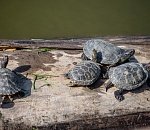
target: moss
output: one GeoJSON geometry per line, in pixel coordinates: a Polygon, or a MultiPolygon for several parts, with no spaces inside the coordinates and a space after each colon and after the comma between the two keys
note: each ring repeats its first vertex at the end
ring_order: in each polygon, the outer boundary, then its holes
{"type": "Polygon", "coordinates": [[[47,85],[50,86],[50,85],[46,80],[48,79],[46,78],[57,77],[59,76],[49,75],[44,74],[46,75],[34,74],[32,74],[35,78],[34,77],[33,86],[34,91],[36,88],[35,83],[36,81],[41,79],[45,79],[46,84],[43,86],[47,85]]]}

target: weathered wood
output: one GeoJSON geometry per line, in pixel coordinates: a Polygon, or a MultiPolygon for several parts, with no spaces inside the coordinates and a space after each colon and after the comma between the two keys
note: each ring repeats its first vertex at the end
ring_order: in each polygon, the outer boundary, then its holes
{"type": "MultiPolygon", "coordinates": [[[[125,100],[119,103],[114,97],[113,92],[117,89],[114,87],[110,88],[106,94],[103,84],[104,84],[105,80],[99,80],[93,85],[88,88],[81,87],[77,87],[71,88],[66,85],[70,80],[64,78],[62,74],[66,72],[74,66],[72,62],[77,62],[77,63],[81,61],[80,57],[82,52],[81,50],[53,50],[46,52],[41,52],[37,49],[27,50],[17,50],[13,52],[3,52],[0,54],[7,53],[10,58],[10,62],[8,64],[8,68],[20,72],[25,75],[28,74],[28,78],[33,82],[34,82],[35,75],[40,76],[38,80],[36,80],[35,85],[35,90],[32,86],[31,91],[31,95],[25,98],[18,99],[14,100],[15,105],[11,108],[6,109],[0,108],[1,115],[0,122],[1,129],[10,130],[29,130],[36,129],[41,130],[54,129],[70,129],[77,130],[75,129],[84,130],[99,129],[105,128],[112,130],[112,128],[133,127],[145,126],[150,125],[150,88],[146,84],[137,90],[125,94],[125,100]]],[[[146,63],[150,62],[150,45],[148,40],[141,43],[144,43],[140,45],[139,39],[149,39],[149,37],[136,38],[136,43],[133,42],[132,45],[126,41],[127,45],[122,42],[118,42],[118,46],[121,43],[121,47],[132,48],[136,50],[135,58],[142,63],[146,63]]],[[[58,45],[67,45],[66,43],[67,39],[63,44],[60,43],[64,40],[57,41],[58,45]]],[[[22,86],[31,87],[28,83],[22,83],[22,86]]],[[[69,41],[68,45],[74,44],[74,42],[69,41]]],[[[76,40],[79,46],[83,42],[78,42],[76,40]]],[[[52,45],[54,47],[55,43],[51,41],[52,45]]],[[[38,47],[31,43],[31,46],[38,47]]],[[[25,43],[18,43],[19,47],[20,45],[25,43]]],[[[47,47],[46,45],[51,45],[48,43],[44,46],[47,47]]]]}
{"type": "MultiPolygon", "coordinates": [[[[81,38],[79,39],[72,39],[62,40],[64,39],[56,40],[49,40],[39,39],[23,40],[0,40],[0,45],[6,46],[6,45],[11,47],[24,48],[34,48],[45,47],[61,49],[82,49],[83,43],[92,38],[81,38]]],[[[100,38],[111,42],[115,44],[122,44],[139,45],[149,45],[150,43],[150,36],[131,36],[127,37],[123,36],[118,36],[114,37],[94,37],[96,38],[100,38]]]]}

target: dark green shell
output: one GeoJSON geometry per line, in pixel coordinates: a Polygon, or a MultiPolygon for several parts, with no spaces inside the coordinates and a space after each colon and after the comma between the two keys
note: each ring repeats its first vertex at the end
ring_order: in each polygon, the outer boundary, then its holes
{"type": "Polygon", "coordinates": [[[86,57],[90,59],[92,59],[93,49],[95,49],[98,53],[97,59],[99,63],[109,65],[117,63],[120,58],[124,54],[125,50],[118,47],[106,41],[99,39],[92,39],[94,40],[89,40],[84,44],[83,48],[83,52],[86,57]]]}
{"type": "Polygon", "coordinates": [[[118,65],[120,66],[110,68],[109,72],[108,73],[110,81],[114,84],[117,88],[127,90],[131,90],[139,87],[144,84],[147,80],[148,78],[148,74],[147,69],[146,71],[142,64],[138,63],[124,63],[126,64],[118,65]]]}
{"type": "Polygon", "coordinates": [[[18,81],[19,77],[12,71],[6,68],[0,68],[0,95],[11,95],[17,93],[19,90],[20,92],[20,89],[18,85],[18,81]]]}
{"type": "Polygon", "coordinates": [[[69,78],[73,81],[74,81],[75,84],[80,85],[90,85],[92,84],[99,78],[101,70],[99,66],[99,64],[98,66],[95,62],[89,61],[82,61],[82,62],[78,64],[66,74],[68,78],[69,78]]]}

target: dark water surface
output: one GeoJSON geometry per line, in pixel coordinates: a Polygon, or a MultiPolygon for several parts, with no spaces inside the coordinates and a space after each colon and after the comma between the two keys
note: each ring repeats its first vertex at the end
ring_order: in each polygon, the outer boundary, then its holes
{"type": "Polygon", "coordinates": [[[16,39],[43,38],[48,39],[52,38],[83,37],[88,37],[110,35],[150,35],[150,0],[0,0],[0,39],[6,38],[9,39],[16,39]]]}

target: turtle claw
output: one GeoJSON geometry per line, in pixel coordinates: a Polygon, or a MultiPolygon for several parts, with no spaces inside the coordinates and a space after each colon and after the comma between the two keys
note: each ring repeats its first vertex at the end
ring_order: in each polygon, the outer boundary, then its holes
{"type": "Polygon", "coordinates": [[[123,99],[124,101],[124,97],[121,95],[115,95],[115,97],[120,103],[123,99]]]}
{"type": "Polygon", "coordinates": [[[106,93],[108,90],[108,88],[105,88],[106,93]]]}
{"type": "Polygon", "coordinates": [[[123,96],[121,91],[119,90],[118,90],[114,92],[114,95],[116,99],[120,102],[123,100],[124,100],[124,96],[123,96]]]}
{"type": "Polygon", "coordinates": [[[4,98],[1,105],[1,108],[10,108],[14,106],[14,102],[11,100],[10,100],[9,96],[4,96],[4,98]]]}
{"type": "Polygon", "coordinates": [[[107,92],[109,88],[113,85],[111,81],[109,80],[108,82],[104,84],[106,92],[107,92]]]}
{"type": "Polygon", "coordinates": [[[104,73],[102,77],[104,79],[108,79],[109,77],[108,78],[108,74],[107,71],[105,75],[104,73]]]}

